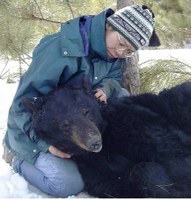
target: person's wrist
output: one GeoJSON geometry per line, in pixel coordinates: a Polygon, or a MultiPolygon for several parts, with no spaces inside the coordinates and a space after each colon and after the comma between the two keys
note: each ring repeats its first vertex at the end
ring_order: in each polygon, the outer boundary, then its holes
{"type": "Polygon", "coordinates": [[[51,145],[49,148],[49,152],[54,155],[61,158],[71,158],[72,155],[71,155],[67,153],[63,152],[55,147],[51,145]]]}

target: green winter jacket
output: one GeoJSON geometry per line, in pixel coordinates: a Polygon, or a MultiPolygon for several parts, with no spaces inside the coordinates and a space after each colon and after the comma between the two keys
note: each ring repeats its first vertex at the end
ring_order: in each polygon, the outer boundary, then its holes
{"type": "Polygon", "coordinates": [[[47,152],[50,145],[46,143],[37,137],[31,125],[31,114],[23,107],[21,100],[24,96],[33,97],[46,94],[57,87],[61,74],[65,81],[71,77],[75,73],[79,70],[84,70],[89,75],[90,81],[96,89],[102,87],[109,99],[114,91],[114,90],[118,90],[119,81],[121,80],[121,60],[117,59],[113,61],[107,60],[107,55],[105,41],[105,27],[106,17],[111,14],[112,10],[107,10],[95,16],[86,16],[91,18],[89,25],[84,29],[86,18],[84,17],[80,17],[69,21],[61,25],[61,31],[55,34],[49,35],[42,39],[33,52],[33,58],[28,70],[21,78],[17,91],[9,111],[7,132],[5,136],[4,141],[9,149],[16,155],[25,160],[33,164],[37,156],[40,151],[47,152]]]}

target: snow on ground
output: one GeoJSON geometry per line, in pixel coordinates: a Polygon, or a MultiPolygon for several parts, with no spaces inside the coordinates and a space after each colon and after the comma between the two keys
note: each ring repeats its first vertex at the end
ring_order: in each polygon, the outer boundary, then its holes
{"type": "Polygon", "coordinates": [[[145,50],[139,51],[139,63],[140,65],[149,60],[167,59],[178,59],[178,60],[191,65],[191,49],[164,49],[162,50],[145,50]]]}
{"type": "MultiPolygon", "coordinates": [[[[35,188],[30,185],[20,176],[16,173],[12,173],[11,167],[7,163],[6,164],[2,158],[3,148],[1,144],[0,146],[0,164],[1,168],[0,173],[0,198],[41,198],[45,197],[44,198],[48,197],[48,196],[42,193],[35,188]]],[[[1,93],[0,100],[0,141],[4,140],[3,139],[4,134],[6,130],[6,126],[8,111],[9,107],[11,103],[17,87],[17,84],[7,84],[3,81],[1,79],[0,84],[0,95],[1,93]]]]}
{"type": "MultiPolygon", "coordinates": [[[[1,168],[0,173],[0,198],[50,198],[50,197],[29,184],[20,176],[16,173],[13,173],[10,166],[2,160],[2,156],[3,150],[2,145],[0,145],[0,164],[1,168]]],[[[4,81],[0,80],[0,136],[0,142],[1,144],[6,130],[6,126],[8,111],[17,87],[17,84],[6,84],[4,81]]],[[[178,49],[179,50],[145,50],[139,52],[140,64],[148,60],[155,59],[167,59],[171,58],[178,59],[191,65],[191,49],[181,49],[183,50],[178,49]]],[[[85,198],[90,197],[84,193],[80,193],[76,198],[85,198]]]]}

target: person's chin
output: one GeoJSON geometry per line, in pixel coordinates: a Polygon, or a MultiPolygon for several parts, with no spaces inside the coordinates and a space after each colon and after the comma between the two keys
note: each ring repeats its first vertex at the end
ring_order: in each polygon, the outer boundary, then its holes
{"type": "Polygon", "coordinates": [[[112,53],[108,51],[108,58],[111,59],[116,58],[111,54],[112,53]]]}

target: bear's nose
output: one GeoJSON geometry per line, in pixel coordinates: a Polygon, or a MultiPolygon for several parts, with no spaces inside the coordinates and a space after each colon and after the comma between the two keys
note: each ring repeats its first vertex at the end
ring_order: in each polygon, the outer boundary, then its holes
{"type": "Polygon", "coordinates": [[[103,140],[99,139],[95,138],[97,139],[93,138],[89,140],[87,145],[89,150],[89,151],[94,152],[99,152],[102,148],[102,141],[103,140]]]}

